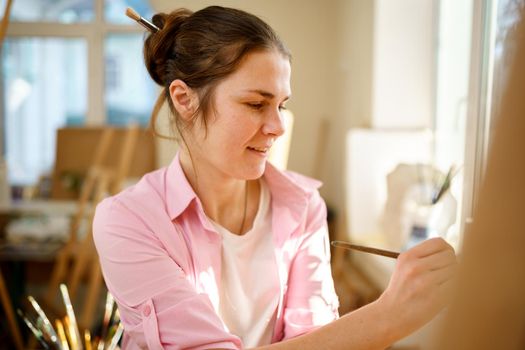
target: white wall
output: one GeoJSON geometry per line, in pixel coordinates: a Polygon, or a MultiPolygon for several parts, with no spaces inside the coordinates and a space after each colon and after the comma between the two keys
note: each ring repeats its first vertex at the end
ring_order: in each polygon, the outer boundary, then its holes
{"type": "Polygon", "coordinates": [[[431,128],[433,123],[434,105],[435,68],[435,45],[436,37],[434,20],[437,7],[434,0],[375,0],[374,13],[373,68],[372,128],[431,128]]]}
{"type": "Polygon", "coordinates": [[[322,165],[321,177],[325,184],[322,190],[322,194],[329,204],[336,209],[340,219],[344,216],[345,200],[345,154],[347,129],[355,127],[369,127],[371,112],[373,34],[373,19],[374,1],[366,0],[337,0],[336,5],[337,11],[333,20],[336,24],[337,37],[334,50],[334,55],[328,64],[332,65],[332,74],[328,83],[335,98],[334,105],[330,107],[331,111],[329,122],[329,133],[326,157],[322,165]]]}

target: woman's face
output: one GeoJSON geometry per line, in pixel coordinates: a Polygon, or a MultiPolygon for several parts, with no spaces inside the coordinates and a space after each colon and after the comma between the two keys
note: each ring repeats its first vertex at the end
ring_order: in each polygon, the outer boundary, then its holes
{"type": "Polygon", "coordinates": [[[281,112],[291,94],[290,83],[291,69],[289,60],[275,50],[250,53],[246,55],[237,70],[217,85],[215,91],[206,129],[202,123],[197,122],[191,130],[192,136],[190,151],[200,176],[207,175],[240,179],[255,179],[263,175],[270,148],[275,140],[284,133],[284,125],[281,112]]]}

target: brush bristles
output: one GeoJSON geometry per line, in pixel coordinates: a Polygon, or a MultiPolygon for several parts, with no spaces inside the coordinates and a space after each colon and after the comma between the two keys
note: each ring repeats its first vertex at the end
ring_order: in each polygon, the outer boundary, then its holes
{"type": "Polygon", "coordinates": [[[154,33],[160,30],[157,26],[145,19],[140,16],[136,11],[129,7],[126,10],[126,15],[144,27],[151,32],[154,33]]]}
{"type": "Polygon", "coordinates": [[[140,16],[135,10],[129,7],[127,7],[126,12],[125,12],[127,16],[136,21],[139,21],[141,17],[140,16]]]}

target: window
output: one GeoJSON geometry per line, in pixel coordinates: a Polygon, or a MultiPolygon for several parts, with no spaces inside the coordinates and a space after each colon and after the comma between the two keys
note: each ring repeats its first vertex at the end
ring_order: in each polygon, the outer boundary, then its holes
{"type": "Polygon", "coordinates": [[[5,42],[3,50],[5,130],[4,136],[6,149],[6,157],[10,178],[16,183],[26,184],[35,182],[39,174],[47,169],[53,164],[55,147],[54,137],[56,128],[65,125],[82,124],[86,113],[87,49],[85,41],[78,39],[49,37],[45,38],[30,37],[10,38],[5,42]]]}
{"type": "MultiPolygon", "coordinates": [[[[3,129],[0,136],[3,147],[2,153],[7,162],[9,183],[13,185],[28,185],[36,183],[40,175],[51,172],[54,162],[56,129],[65,126],[107,124],[122,125],[134,122],[144,125],[148,122],[150,112],[155,100],[156,89],[143,64],[142,49],[144,29],[125,16],[125,7],[130,6],[146,17],[151,17],[153,12],[148,0],[18,0],[13,2],[8,30],[2,53],[2,121],[3,129]]],[[[0,9],[5,8],[5,0],[0,0],[0,9]]]]}
{"type": "Polygon", "coordinates": [[[476,193],[481,184],[485,169],[490,143],[490,139],[497,124],[492,117],[498,110],[508,72],[509,61],[513,56],[515,42],[512,41],[509,35],[514,29],[518,19],[519,9],[525,7],[525,0],[487,0],[480,2],[474,2],[472,65],[471,71],[477,73],[470,79],[469,103],[470,117],[467,121],[466,136],[464,183],[465,187],[463,191],[464,196],[462,212],[463,222],[463,228],[474,220],[473,213],[474,206],[477,200],[476,193]]]}
{"type": "Polygon", "coordinates": [[[130,52],[137,53],[139,58],[142,58],[142,36],[135,34],[107,34],[105,41],[105,100],[107,123],[115,125],[124,125],[132,122],[136,122],[143,125],[148,123],[149,118],[156,91],[152,87],[151,79],[144,68],[143,60],[137,58],[137,54],[130,54],[130,52]]]}
{"type": "MultiPolygon", "coordinates": [[[[44,0],[15,0],[13,4],[10,20],[18,22],[51,22],[68,23],[89,22],[94,19],[94,1],[90,0],[70,1],[44,0]]],[[[5,1],[2,1],[2,10],[4,7],[5,1]]]]}
{"type": "Polygon", "coordinates": [[[377,246],[377,235],[393,248],[402,247],[407,232],[418,234],[409,226],[418,227],[431,213],[433,222],[451,223],[450,216],[455,214],[455,223],[439,233],[455,246],[459,247],[467,224],[473,220],[473,206],[476,201],[476,191],[481,181],[491,134],[498,124],[490,117],[497,110],[514,45],[509,39],[521,8],[525,7],[525,0],[494,0],[472,1],[441,0],[434,3],[423,1],[400,1],[378,0],[373,8],[372,92],[371,128],[350,131],[347,147],[348,175],[347,193],[349,230],[353,240],[377,246]],[[444,175],[449,172],[456,175],[447,194],[451,194],[449,204],[436,206],[440,210],[431,210],[427,204],[439,187],[446,183],[444,175]],[[422,127],[432,127],[431,140],[418,129],[422,127]],[[396,168],[399,163],[412,164],[412,172],[407,168],[396,168]],[[425,164],[441,173],[425,171],[425,164]],[[387,174],[395,174],[386,181],[387,174]],[[412,13],[419,13],[416,19],[412,13]]]}
{"type": "Polygon", "coordinates": [[[471,0],[457,2],[453,0],[441,0],[439,4],[439,15],[437,31],[435,104],[435,119],[434,123],[435,139],[434,148],[435,166],[445,174],[454,165],[455,178],[451,186],[451,192],[458,204],[457,206],[455,224],[449,232],[449,241],[459,244],[461,237],[462,209],[463,197],[466,130],[468,115],[469,81],[470,76],[473,4],[471,0]]]}
{"type": "Polygon", "coordinates": [[[476,193],[483,177],[492,133],[497,124],[492,118],[497,111],[505,83],[509,58],[514,57],[512,43],[506,39],[518,20],[519,8],[525,6],[525,0],[486,0],[477,2],[469,0],[459,2],[451,0],[440,0],[440,13],[439,40],[437,66],[436,111],[436,150],[436,162],[442,169],[447,164],[464,164],[452,191],[460,201],[458,216],[459,232],[464,232],[466,226],[472,222],[474,204],[477,200],[476,193]]]}

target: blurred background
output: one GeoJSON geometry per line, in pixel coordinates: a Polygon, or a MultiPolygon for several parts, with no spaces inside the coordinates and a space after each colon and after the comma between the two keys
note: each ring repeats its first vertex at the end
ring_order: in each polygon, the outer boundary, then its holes
{"type": "MultiPolygon", "coordinates": [[[[220,5],[242,9],[260,16],[275,29],[292,52],[292,99],[287,105],[293,114],[287,145],[283,147],[279,166],[320,179],[325,184],[320,190],[328,205],[331,238],[400,251],[428,237],[441,236],[460,250],[464,230],[472,220],[473,205],[483,173],[491,136],[497,125],[494,118],[513,48],[512,33],[525,0],[263,0],[242,1],[166,0],[15,0],[10,3],[0,0],[0,10],[10,7],[9,22],[1,51],[0,81],[0,267],[11,304],[22,308],[25,294],[45,295],[52,304],[50,285],[58,278],[57,265],[67,267],[66,279],[74,272],[79,255],[71,247],[89,236],[90,208],[101,197],[135,182],[143,173],[168,164],[178,148],[174,141],[153,139],[146,129],[153,105],[160,90],[148,77],[142,61],[143,29],[123,14],[129,5],[146,18],[181,7],[197,10],[209,5],[220,5]],[[99,188],[93,168],[117,171],[115,187],[99,188]]],[[[331,253],[342,314],[374,300],[386,286],[395,262],[385,258],[335,250],[331,253]]],[[[424,349],[427,329],[397,344],[399,349],[424,349]]],[[[91,280],[83,270],[77,300],[80,309],[91,294],[91,280]]],[[[11,325],[6,318],[1,325],[0,343],[12,344],[11,325]]],[[[159,127],[170,134],[165,110],[159,127]]],[[[86,319],[85,327],[96,327],[97,315],[86,319]]],[[[94,315],[106,298],[97,296],[94,315]]]]}

